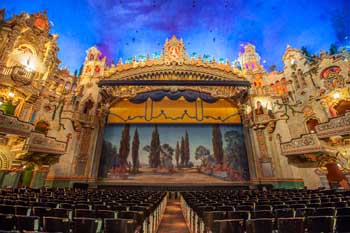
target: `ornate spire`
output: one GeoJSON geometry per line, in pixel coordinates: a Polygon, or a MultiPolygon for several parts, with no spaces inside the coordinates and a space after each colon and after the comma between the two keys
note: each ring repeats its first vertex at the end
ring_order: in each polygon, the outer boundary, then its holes
{"type": "Polygon", "coordinates": [[[178,40],[174,34],[170,40],[166,39],[163,50],[164,58],[165,62],[168,63],[177,62],[178,64],[182,64],[184,61],[188,59],[184,45],[182,39],[178,40]]]}

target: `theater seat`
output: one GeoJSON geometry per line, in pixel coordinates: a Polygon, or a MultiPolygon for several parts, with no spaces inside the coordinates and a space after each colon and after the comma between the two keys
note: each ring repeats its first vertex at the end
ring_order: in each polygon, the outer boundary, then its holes
{"type": "Polygon", "coordinates": [[[118,232],[122,233],[134,233],[137,227],[137,224],[135,220],[129,219],[113,219],[107,218],[105,219],[104,220],[104,232],[107,233],[114,233],[118,232]]]}
{"type": "Polygon", "coordinates": [[[277,228],[279,233],[304,233],[305,231],[304,222],[304,218],[278,218],[277,221],[277,228]]]}
{"type": "Polygon", "coordinates": [[[341,216],[338,216],[336,219],[336,232],[341,233],[349,233],[350,231],[350,215],[347,216],[345,215],[341,216]]]}
{"type": "Polygon", "coordinates": [[[98,223],[96,219],[90,218],[74,218],[73,223],[73,232],[76,233],[96,233],[97,227],[98,227],[98,223]]]}
{"type": "Polygon", "coordinates": [[[244,231],[244,220],[242,219],[226,219],[222,220],[214,220],[213,226],[212,228],[212,232],[219,233],[243,233],[244,231]]]}
{"type": "Polygon", "coordinates": [[[0,230],[9,231],[13,230],[16,222],[14,215],[4,214],[0,214],[0,230]]]}
{"type": "Polygon", "coordinates": [[[246,225],[246,227],[247,233],[271,233],[273,232],[274,224],[274,219],[270,218],[261,218],[259,219],[253,219],[247,220],[246,225]]]}
{"type": "Polygon", "coordinates": [[[330,216],[310,216],[306,218],[306,224],[308,231],[308,233],[318,233],[320,232],[329,233],[334,231],[335,218],[330,216]]]}
{"type": "Polygon", "coordinates": [[[17,215],[16,218],[16,230],[23,231],[38,231],[40,226],[40,217],[38,216],[27,216],[17,215]]]}
{"type": "Polygon", "coordinates": [[[43,222],[43,230],[47,232],[56,232],[69,233],[70,231],[70,223],[68,218],[50,217],[44,217],[43,222]]]}

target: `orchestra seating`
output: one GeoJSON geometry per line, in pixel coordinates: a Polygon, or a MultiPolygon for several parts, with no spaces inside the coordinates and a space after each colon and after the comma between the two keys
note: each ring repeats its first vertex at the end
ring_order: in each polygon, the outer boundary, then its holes
{"type": "Polygon", "coordinates": [[[232,190],[189,192],[183,192],[181,198],[181,204],[184,217],[189,229],[193,233],[229,233],[239,232],[256,233],[268,233],[275,232],[288,233],[317,232],[350,232],[350,191],[338,190],[298,190],[270,190],[266,191],[252,190],[232,190]]]}
{"type": "Polygon", "coordinates": [[[70,232],[79,233],[106,232],[106,233],[113,232],[133,233],[137,232],[150,233],[155,233],[159,225],[167,203],[166,193],[158,191],[117,190],[87,190],[65,189],[57,189],[53,190],[41,189],[34,190],[30,189],[4,189],[0,191],[0,232],[22,232],[26,231],[47,232],[59,232],[66,233],[70,232]]]}

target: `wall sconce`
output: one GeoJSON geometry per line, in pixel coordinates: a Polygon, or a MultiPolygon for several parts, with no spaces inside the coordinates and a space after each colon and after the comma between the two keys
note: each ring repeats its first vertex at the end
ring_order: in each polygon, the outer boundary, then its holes
{"type": "Polygon", "coordinates": [[[337,92],[333,94],[333,98],[335,99],[339,99],[340,98],[340,94],[337,92]]]}
{"type": "Polygon", "coordinates": [[[13,96],[15,95],[13,91],[9,91],[8,96],[11,98],[15,97],[13,96]]]}

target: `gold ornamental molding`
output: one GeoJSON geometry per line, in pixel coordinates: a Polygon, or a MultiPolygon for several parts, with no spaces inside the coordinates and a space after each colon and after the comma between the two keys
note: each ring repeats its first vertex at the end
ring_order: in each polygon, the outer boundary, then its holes
{"type": "Polygon", "coordinates": [[[321,138],[328,138],[333,136],[346,135],[350,134],[350,113],[346,113],[345,115],[330,119],[328,122],[322,123],[318,125],[315,127],[317,135],[321,138]]]}
{"type": "Polygon", "coordinates": [[[242,91],[246,91],[250,86],[250,82],[240,75],[241,71],[233,66],[227,61],[217,62],[214,58],[211,62],[206,58],[199,57],[195,58],[187,55],[184,45],[182,41],[173,36],[170,40],[166,40],[162,54],[157,57],[151,58],[148,55],[144,60],[138,61],[135,59],[124,64],[120,61],[115,67],[105,70],[103,79],[99,81],[98,85],[102,90],[104,96],[112,96],[120,98],[129,98],[138,94],[158,90],[166,90],[174,92],[181,90],[191,90],[203,93],[207,93],[218,98],[231,98],[239,96],[242,91]]]}

